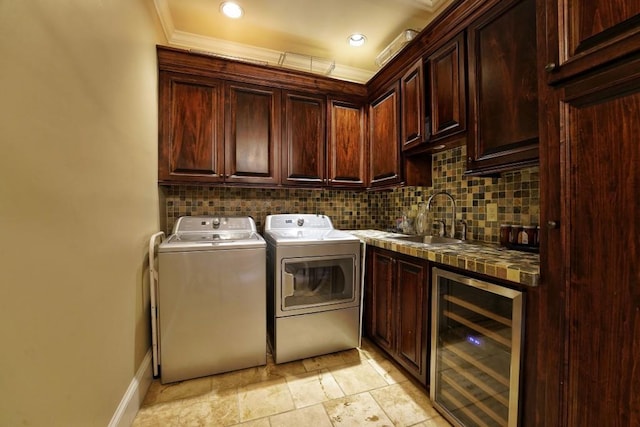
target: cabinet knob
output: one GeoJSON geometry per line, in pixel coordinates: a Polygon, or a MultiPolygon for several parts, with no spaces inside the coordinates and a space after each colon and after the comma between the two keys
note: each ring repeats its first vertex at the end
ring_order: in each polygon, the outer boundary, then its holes
{"type": "Polygon", "coordinates": [[[559,225],[557,221],[550,220],[548,221],[547,222],[547,228],[550,229],[557,229],[559,225]]]}
{"type": "Polygon", "coordinates": [[[546,72],[551,72],[557,69],[557,64],[553,62],[549,62],[551,63],[547,63],[544,68],[546,72]]]}

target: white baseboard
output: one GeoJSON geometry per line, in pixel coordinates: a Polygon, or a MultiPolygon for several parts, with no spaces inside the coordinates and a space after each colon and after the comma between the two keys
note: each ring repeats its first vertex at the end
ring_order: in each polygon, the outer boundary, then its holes
{"type": "Polygon", "coordinates": [[[149,388],[153,379],[152,368],[151,364],[152,360],[151,348],[147,353],[124,395],[108,426],[111,427],[128,427],[132,425],[134,419],[149,388]]]}

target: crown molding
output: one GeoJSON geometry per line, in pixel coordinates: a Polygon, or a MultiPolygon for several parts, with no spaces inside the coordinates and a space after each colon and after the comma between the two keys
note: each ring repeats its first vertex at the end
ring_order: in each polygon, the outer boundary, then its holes
{"type": "MultiPolygon", "coordinates": [[[[283,52],[262,48],[177,30],[174,26],[167,0],[154,0],[155,7],[169,45],[201,52],[237,60],[273,66],[278,66],[280,57],[283,52]]],[[[367,83],[377,71],[366,70],[337,63],[328,77],[358,83],[367,83]]]]}
{"type": "Polygon", "coordinates": [[[397,0],[397,1],[419,8],[428,12],[436,12],[445,4],[449,2],[446,0],[397,0]]]}
{"type": "Polygon", "coordinates": [[[173,33],[174,33],[175,29],[167,0],[154,0],[153,2],[162,27],[167,40],[170,40],[173,33]]]}

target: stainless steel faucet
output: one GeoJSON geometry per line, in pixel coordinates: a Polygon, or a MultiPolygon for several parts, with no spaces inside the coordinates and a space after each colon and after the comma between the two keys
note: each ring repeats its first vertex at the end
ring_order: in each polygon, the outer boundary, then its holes
{"type": "MultiPolygon", "coordinates": [[[[430,196],[427,201],[427,210],[430,210],[432,201],[435,197],[441,194],[446,196],[450,198],[453,208],[453,215],[450,233],[450,238],[455,238],[455,232],[456,210],[456,204],[455,200],[451,194],[445,191],[439,191],[430,196]]],[[[446,223],[444,227],[446,235],[446,223]]]]}

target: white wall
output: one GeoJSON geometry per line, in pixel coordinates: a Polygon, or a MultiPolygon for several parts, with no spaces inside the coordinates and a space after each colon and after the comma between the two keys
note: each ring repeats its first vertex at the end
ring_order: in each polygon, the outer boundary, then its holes
{"type": "Polygon", "coordinates": [[[159,228],[157,180],[157,78],[155,43],[162,42],[151,0],[0,0],[0,426],[106,426],[149,348],[148,297],[145,264],[149,236],[159,228]]]}

